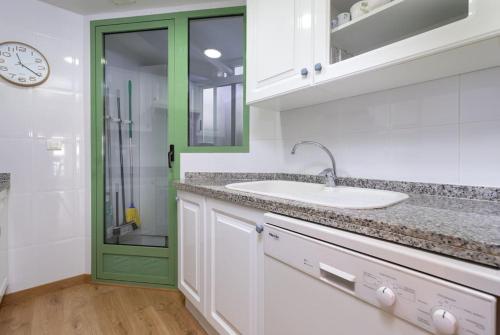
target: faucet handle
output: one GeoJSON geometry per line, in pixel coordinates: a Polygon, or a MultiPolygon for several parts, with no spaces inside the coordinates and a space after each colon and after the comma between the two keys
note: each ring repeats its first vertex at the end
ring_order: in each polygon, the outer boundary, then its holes
{"type": "Polygon", "coordinates": [[[334,172],[332,168],[327,168],[325,169],[319,173],[319,176],[325,177],[330,176],[328,175],[334,176],[334,172]]]}
{"type": "Polygon", "coordinates": [[[326,186],[329,187],[335,187],[336,185],[336,176],[335,171],[331,168],[326,168],[328,169],[324,169],[321,173],[320,171],[319,176],[327,178],[326,179],[326,186]]]}

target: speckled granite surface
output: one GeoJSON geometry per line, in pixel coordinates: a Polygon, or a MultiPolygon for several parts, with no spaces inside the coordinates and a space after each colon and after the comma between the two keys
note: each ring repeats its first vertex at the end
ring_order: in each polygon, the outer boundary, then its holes
{"type": "Polygon", "coordinates": [[[0,191],[2,191],[10,187],[10,174],[8,173],[0,173],[0,191]]]}
{"type": "Polygon", "coordinates": [[[410,198],[401,203],[383,209],[365,210],[340,209],[231,190],[224,187],[226,184],[240,181],[277,179],[316,182],[322,182],[322,177],[284,174],[260,174],[188,173],[185,180],[176,183],[176,189],[192,192],[251,207],[365,235],[478,263],[500,268],[500,189],[491,188],[384,181],[344,178],[338,178],[338,185],[378,188],[404,192],[409,194],[410,198]]]}

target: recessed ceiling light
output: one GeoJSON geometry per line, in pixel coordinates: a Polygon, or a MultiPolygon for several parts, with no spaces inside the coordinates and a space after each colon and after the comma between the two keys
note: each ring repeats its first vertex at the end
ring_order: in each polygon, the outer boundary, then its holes
{"type": "Polygon", "coordinates": [[[136,0],[112,0],[112,3],[119,6],[122,5],[128,5],[136,3],[136,0]]]}
{"type": "Polygon", "coordinates": [[[205,51],[204,49],[204,54],[208,57],[214,59],[220,58],[222,54],[221,53],[219,50],[213,49],[206,49],[205,51]]]}

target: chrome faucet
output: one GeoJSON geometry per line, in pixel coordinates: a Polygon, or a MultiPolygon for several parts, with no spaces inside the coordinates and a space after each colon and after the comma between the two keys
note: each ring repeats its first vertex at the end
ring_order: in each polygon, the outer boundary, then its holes
{"type": "Polygon", "coordinates": [[[326,187],[335,187],[336,185],[335,181],[337,177],[336,170],[336,163],[333,155],[330,150],[320,143],[312,141],[302,141],[295,144],[291,150],[291,154],[294,155],[298,146],[306,144],[309,145],[313,145],[318,147],[325,151],[328,155],[331,161],[332,168],[328,168],[322,171],[319,175],[326,177],[326,187]]]}

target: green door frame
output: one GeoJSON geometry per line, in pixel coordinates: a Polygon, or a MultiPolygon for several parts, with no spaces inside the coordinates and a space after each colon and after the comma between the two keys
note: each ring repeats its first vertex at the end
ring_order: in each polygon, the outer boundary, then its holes
{"type": "MultiPolygon", "coordinates": [[[[95,280],[125,281],[135,283],[171,286],[175,286],[176,268],[175,261],[171,261],[172,251],[176,250],[176,242],[173,238],[167,248],[108,244],[104,243],[104,208],[104,157],[102,153],[103,125],[103,94],[104,62],[98,60],[104,60],[104,35],[108,33],[128,32],[159,29],[167,29],[168,37],[168,63],[169,83],[172,83],[175,76],[175,29],[173,20],[157,20],[148,22],[136,22],[95,26],[94,35],[93,93],[92,131],[94,131],[92,148],[93,186],[93,221],[96,225],[93,235],[95,242],[93,269],[93,276],[95,280]]],[[[174,108],[175,101],[169,98],[175,96],[175,90],[174,85],[168,85],[168,110],[167,135],[170,143],[174,143],[175,133],[175,114],[169,111],[174,108]]],[[[169,174],[168,205],[168,222],[175,222],[175,191],[172,186],[172,181],[177,177],[175,173],[178,168],[171,170],[169,174]]],[[[176,236],[175,224],[169,224],[168,236],[176,236]]]]}
{"type": "Polygon", "coordinates": [[[172,185],[172,181],[180,178],[180,153],[185,152],[249,152],[249,114],[247,105],[244,110],[244,134],[243,145],[238,147],[188,147],[188,92],[189,19],[241,15],[245,15],[245,7],[229,7],[215,9],[94,21],[90,22],[91,52],[91,195],[92,263],[91,268],[93,281],[125,283],[168,288],[177,288],[177,223],[176,192],[172,185]],[[103,55],[103,37],[105,33],[146,30],[168,28],[169,40],[168,71],[169,75],[168,96],[168,137],[171,144],[175,144],[174,164],[169,175],[169,189],[168,193],[169,205],[169,243],[168,248],[147,247],[104,244],[104,233],[102,228],[104,223],[104,182],[103,141],[103,105],[102,101],[103,55]],[[107,263],[113,267],[110,271],[105,271],[105,261],[103,255],[111,255],[107,263]],[[150,273],[141,275],[135,274],[147,268],[150,273]],[[120,262],[129,259],[134,260],[123,263],[120,268],[120,262]],[[123,271],[125,265],[127,271],[123,271]],[[159,270],[158,274],[153,272],[159,270]]]}

